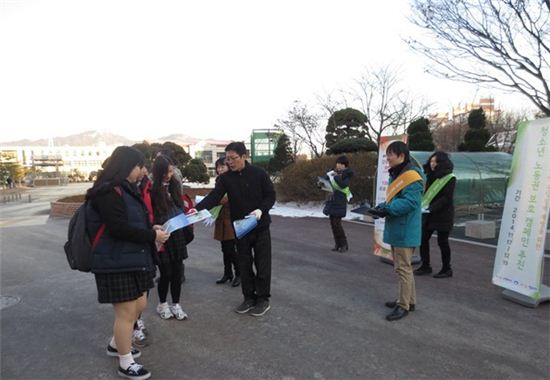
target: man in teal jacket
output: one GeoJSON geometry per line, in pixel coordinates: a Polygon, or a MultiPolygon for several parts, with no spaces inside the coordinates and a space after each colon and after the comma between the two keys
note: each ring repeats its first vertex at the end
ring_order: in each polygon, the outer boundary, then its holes
{"type": "Polygon", "coordinates": [[[423,176],[420,168],[411,163],[409,150],[405,143],[397,141],[389,145],[386,151],[387,160],[390,166],[390,181],[387,191],[386,200],[371,211],[373,215],[386,219],[385,224],[383,241],[391,246],[395,270],[399,277],[399,300],[386,302],[386,306],[394,310],[385,317],[389,321],[398,320],[408,315],[408,311],[414,311],[416,300],[415,286],[411,260],[415,248],[421,244],[421,199],[423,191],[423,176]]]}

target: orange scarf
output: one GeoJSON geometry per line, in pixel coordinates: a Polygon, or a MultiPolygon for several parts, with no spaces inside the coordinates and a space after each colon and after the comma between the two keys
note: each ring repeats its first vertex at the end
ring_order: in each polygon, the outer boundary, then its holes
{"type": "Polygon", "coordinates": [[[393,198],[397,194],[403,189],[412,183],[418,181],[422,181],[422,178],[418,172],[414,170],[407,170],[399,175],[388,187],[386,193],[386,203],[389,203],[393,198]]]}

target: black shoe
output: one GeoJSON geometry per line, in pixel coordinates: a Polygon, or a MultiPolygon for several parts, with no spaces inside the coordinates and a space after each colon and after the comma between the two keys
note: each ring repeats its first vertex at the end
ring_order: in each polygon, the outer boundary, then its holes
{"type": "Polygon", "coordinates": [[[339,246],[335,246],[335,247],[331,249],[331,251],[336,252],[338,252],[340,248],[339,246]]]}
{"type": "Polygon", "coordinates": [[[143,380],[147,379],[151,377],[151,373],[142,366],[136,363],[132,363],[127,369],[118,368],[118,372],[119,376],[131,379],[143,380]]]}
{"type": "Polygon", "coordinates": [[[236,276],[233,280],[231,284],[232,287],[236,287],[240,286],[241,283],[240,276],[236,276]]]}
{"type": "Polygon", "coordinates": [[[250,313],[250,315],[257,317],[263,316],[267,311],[271,308],[268,300],[261,300],[257,302],[255,307],[254,307],[250,313]]]}
{"type": "MultiPolygon", "coordinates": [[[[385,305],[386,307],[394,309],[397,305],[398,301],[397,300],[395,301],[389,301],[385,303],[385,305]]],[[[409,311],[415,311],[415,304],[409,304],[409,311]]]]}
{"type": "Polygon", "coordinates": [[[386,316],[386,318],[389,322],[390,321],[398,320],[408,315],[409,312],[401,307],[402,306],[397,306],[391,313],[386,316]]]}
{"type": "Polygon", "coordinates": [[[425,266],[423,265],[413,271],[413,274],[417,276],[429,274],[433,273],[432,272],[432,268],[429,266],[425,266]]]}
{"type": "Polygon", "coordinates": [[[233,280],[233,276],[232,275],[228,275],[224,274],[223,277],[216,281],[216,284],[223,284],[229,281],[231,281],[233,280]]]}
{"type": "Polygon", "coordinates": [[[341,247],[340,247],[338,251],[344,253],[342,252],[346,252],[348,251],[348,247],[349,246],[345,245],[341,247]]]}
{"type": "MultiPolygon", "coordinates": [[[[108,344],[106,352],[108,356],[117,357],[119,356],[119,351],[108,344]]],[[[141,355],[141,351],[133,347],[132,348],[131,353],[134,358],[139,358],[141,355]]]]}
{"type": "Polygon", "coordinates": [[[235,310],[236,313],[243,314],[247,313],[247,312],[255,307],[256,303],[256,301],[252,299],[246,299],[242,304],[238,306],[235,310]]]}
{"type": "Polygon", "coordinates": [[[452,269],[444,270],[443,269],[432,277],[437,278],[444,278],[451,277],[453,276],[453,272],[452,269]]]}

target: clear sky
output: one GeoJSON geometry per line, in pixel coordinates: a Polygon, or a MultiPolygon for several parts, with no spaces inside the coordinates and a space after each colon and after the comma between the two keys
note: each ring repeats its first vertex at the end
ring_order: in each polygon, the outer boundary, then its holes
{"type": "Polygon", "coordinates": [[[470,85],[436,79],[424,73],[425,60],[411,51],[403,41],[414,29],[407,20],[409,5],[407,0],[368,1],[364,0],[309,0],[243,1],[239,0],[171,1],[108,0],[68,1],[0,0],[0,141],[28,138],[33,139],[67,135],[93,129],[112,132],[136,139],[154,138],[173,133],[181,133],[203,138],[245,139],[253,128],[269,128],[285,114],[295,99],[313,104],[316,95],[348,87],[369,66],[390,64],[402,71],[403,85],[435,105],[434,110],[447,110],[453,103],[475,101],[479,96],[493,95],[499,104],[528,104],[517,96],[502,97],[499,91],[489,91],[470,85]]]}

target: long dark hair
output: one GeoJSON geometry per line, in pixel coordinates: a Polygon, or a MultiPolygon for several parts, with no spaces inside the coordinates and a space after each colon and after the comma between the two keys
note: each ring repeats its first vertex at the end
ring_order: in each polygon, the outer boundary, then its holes
{"type": "Polygon", "coordinates": [[[144,165],[145,157],[140,151],[132,147],[126,146],[120,146],[115,149],[110,157],[103,163],[103,169],[94,183],[94,185],[87,192],[86,199],[94,198],[99,193],[108,190],[115,186],[121,185],[136,166],[142,167],[144,165]]]}
{"type": "Polygon", "coordinates": [[[153,180],[153,184],[151,190],[151,197],[155,209],[154,213],[164,217],[167,214],[172,203],[178,208],[183,209],[182,190],[181,185],[174,175],[172,176],[169,183],[167,192],[163,184],[165,175],[167,174],[171,165],[173,165],[172,161],[167,157],[163,155],[159,155],[154,161],[152,170],[153,180]],[[171,202],[168,195],[168,194],[170,194],[171,202]]]}
{"type": "Polygon", "coordinates": [[[450,156],[446,152],[440,151],[436,151],[431,155],[423,166],[425,174],[430,177],[432,176],[439,177],[448,174],[452,172],[454,168],[453,162],[451,161],[450,156]],[[437,164],[435,171],[432,171],[430,164],[430,160],[434,157],[436,158],[437,164]]]}

